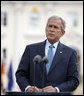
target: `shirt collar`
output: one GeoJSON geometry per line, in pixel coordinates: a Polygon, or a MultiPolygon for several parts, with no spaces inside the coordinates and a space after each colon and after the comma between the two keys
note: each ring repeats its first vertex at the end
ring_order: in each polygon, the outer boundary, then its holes
{"type": "MultiPolygon", "coordinates": [[[[51,44],[47,39],[46,41],[46,46],[48,49],[51,44]]],[[[53,44],[55,48],[56,48],[59,42],[60,41],[57,42],[53,44]]]]}

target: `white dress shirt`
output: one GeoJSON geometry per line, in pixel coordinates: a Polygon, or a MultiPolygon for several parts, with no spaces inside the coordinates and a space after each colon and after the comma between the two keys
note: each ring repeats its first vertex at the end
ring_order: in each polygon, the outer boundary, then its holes
{"type": "MultiPolygon", "coordinates": [[[[45,54],[47,57],[48,53],[49,47],[51,44],[47,39],[46,41],[45,50],[45,54]]],[[[59,42],[59,41],[53,44],[55,48],[53,48],[53,52],[54,56],[59,42]]]]}

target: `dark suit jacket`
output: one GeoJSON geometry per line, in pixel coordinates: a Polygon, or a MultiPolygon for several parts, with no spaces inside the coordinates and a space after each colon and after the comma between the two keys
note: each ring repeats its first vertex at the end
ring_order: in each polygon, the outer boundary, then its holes
{"type": "Polygon", "coordinates": [[[41,43],[32,44],[27,46],[21,59],[18,69],[16,73],[16,80],[18,84],[22,91],[25,91],[25,88],[29,85],[33,86],[34,85],[36,85],[38,88],[42,88],[43,87],[48,86],[50,85],[54,87],[58,87],[61,93],[62,92],[71,92],[75,90],[79,84],[79,80],[78,79],[79,77],[77,67],[78,63],[77,65],[77,55],[75,51],[71,48],[67,46],[66,46],[59,42],[56,53],[55,54],[52,64],[50,68],[50,70],[47,76],[46,72],[45,70],[44,79],[44,86],[43,85],[43,64],[37,64],[35,67],[35,84],[34,83],[34,67],[33,58],[37,55],[41,55],[43,58],[45,55],[45,42],[41,42],[41,43]]]}

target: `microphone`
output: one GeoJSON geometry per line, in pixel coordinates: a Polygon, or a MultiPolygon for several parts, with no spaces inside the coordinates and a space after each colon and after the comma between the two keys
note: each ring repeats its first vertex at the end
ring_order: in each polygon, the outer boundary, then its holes
{"type": "Polygon", "coordinates": [[[49,58],[46,56],[44,56],[42,60],[42,61],[43,64],[47,64],[49,62],[49,58]]]}
{"type": "Polygon", "coordinates": [[[42,60],[43,68],[43,76],[42,85],[43,89],[42,87],[42,91],[43,93],[44,83],[44,79],[45,69],[45,65],[49,62],[49,58],[46,56],[44,56],[42,60]]]}
{"type": "Polygon", "coordinates": [[[43,58],[39,55],[36,55],[33,60],[34,64],[34,93],[35,91],[35,65],[41,63],[42,59],[43,58]]]}
{"type": "Polygon", "coordinates": [[[38,64],[41,63],[42,57],[40,55],[36,55],[33,60],[34,64],[38,64]]]}

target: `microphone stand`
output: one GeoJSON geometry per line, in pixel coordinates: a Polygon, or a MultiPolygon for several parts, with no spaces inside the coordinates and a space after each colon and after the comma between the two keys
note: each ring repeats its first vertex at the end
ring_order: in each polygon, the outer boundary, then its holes
{"type": "Polygon", "coordinates": [[[42,92],[44,92],[43,87],[44,89],[44,78],[45,70],[45,66],[46,64],[44,62],[43,67],[43,78],[42,82],[43,80],[42,85],[43,85],[42,88],[42,92]]]}
{"type": "Polygon", "coordinates": [[[40,55],[36,55],[33,60],[34,64],[34,74],[33,72],[34,76],[34,85],[33,83],[34,87],[34,93],[35,91],[35,68],[36,64],[39,64],[41,62],[42,58],[40,55]]]}
{"type": "Polygon", "coordinates": [[[42,88],[42,92],[44,92],[43,87],[44,89],[44,81],[45,77],[44,79],[45,71],[46,66],[45,66],[49,61],[48,57],[46,56],[44,56],[42,60],[43,66],[43,74],[42,85],[43,85],[42,88]]]}
{"type": "Polygon", "coordinates": [[[34,62],[34,93],[35,91],[35,68],[36,62],[34,62]]]}

